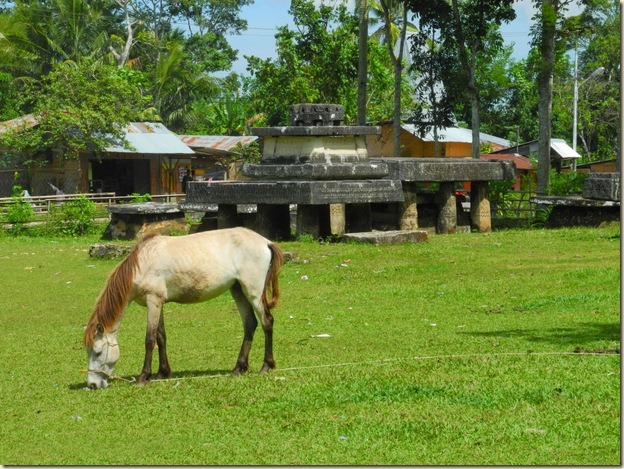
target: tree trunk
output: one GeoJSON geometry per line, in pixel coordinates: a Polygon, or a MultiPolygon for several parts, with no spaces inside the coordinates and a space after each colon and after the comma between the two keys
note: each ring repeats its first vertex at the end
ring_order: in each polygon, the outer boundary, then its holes
{"type": "Polygon", "coordinates": [[[550,151],[552,108],[553,71],[555,60],[555,50],[556,20],[559,8],[559,0],[543,0],[541,13],[542,33],[540,48],[541,55],[538,79],[538,117],[539,127],[538,150],[537,195],[546,195],[549,184],[550,162],[550,151]]]}
{"type": "Polygon", "coordinates": [[[368,0],[359,0],[359,45],[358,49],[359,53],[358,66],[358,87],[357,110],[358,114],[357,121],[358,125],[366,125],[367,80],[367,73],[368,37],[368,0]]]}

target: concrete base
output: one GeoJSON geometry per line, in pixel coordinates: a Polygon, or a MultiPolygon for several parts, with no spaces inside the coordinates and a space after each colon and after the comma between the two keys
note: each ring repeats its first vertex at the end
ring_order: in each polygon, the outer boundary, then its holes
{"type": "Polygon", "coordinates": [[[379,245],[386,245],[408,243],[424,242],[428,240],[428,236],[425,231],[417,230],[402,230],[400,231],[381,231],[353,233],[345,234],[341,239],[345,241],[351,241],[379,245]]]}

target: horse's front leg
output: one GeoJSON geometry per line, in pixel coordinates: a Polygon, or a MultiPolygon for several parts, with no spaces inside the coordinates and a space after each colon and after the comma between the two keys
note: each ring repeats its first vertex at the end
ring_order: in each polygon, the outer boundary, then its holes
{"type": "Polygon", "coordinates": [[[137,381],[137,385],[143,385],[149,383],[151,378],[153,349],[157,343],[157,338],[159,326],[161,322],[162,308],[162,301],[155,299],[147,299],[147,321],[145,343],[145,353],[144,364],[140,375],[137,381]]]}

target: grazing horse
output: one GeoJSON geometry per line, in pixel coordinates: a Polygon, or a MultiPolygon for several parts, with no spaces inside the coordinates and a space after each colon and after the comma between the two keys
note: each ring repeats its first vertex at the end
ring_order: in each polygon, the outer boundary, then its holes
{"type": "Polygon", "coordinates": [[[270,312],[279,299],[278,273],[284,261],[282,249],[257,233],[244,228],[231,228],[176,237],[156,236],[145,238],[111,273],[94,307],[93,312],[85,329],[84,340],[88,356],[87,383],[91,389],[106,388],[120,353],[116,337],[126,308],[132,300],[147,308],[147,326],[145,342],[145,361],[137,384],[147,384],[150,380],[153,348],[158,345],[159,367],[155,379],[163,379],[172,376],[166,352],[166,337],[162,309],[165,302],[195,303],[212,299],[230,289],[242,319],[244,330],[244,338],[233,374],[242,374],[248,370],[248,358],[259,317],[265,336],[264,362],[260,372],[266,372],[275,367],[272,351],[272,334],[273,318],[270,312]]]}

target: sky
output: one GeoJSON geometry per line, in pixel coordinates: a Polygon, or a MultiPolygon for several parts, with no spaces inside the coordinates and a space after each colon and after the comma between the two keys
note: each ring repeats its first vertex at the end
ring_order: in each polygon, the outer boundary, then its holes
{"type": "MultiPolygon", "coordinates": [[[[228,36],[228,40],[233,48],[238,50],[238,60],[233,64],[232,71],[246,75],[246,61],[243,55],[252,55],[263,59],[275,57],[275,43],[274,36],[277,31],[276,27],[286,25],[293,26],[292,18],[289,14],[290,0],[255,0],[254,4],[242,8],[241,16],[248,21],[248,30],[239,35],[228,36]]],[[[533,0],[519,0],[514,6],[517,18],[512,22],[501,27],[501,31],[506,44],[514,44],[514,53],[512,57],[517,60],[526,58],[530,48],[530,42],[529,31],[534,13],[533,0]]],[[[578,14],[580,10],[578,6],[573,5],[567,14],[578,14]]],[[[343,0],[324,0],[324,4],[342,3],[343,0]]],[[[349,5],[353,5],[353,0],[349,0],[349,5]]]]}

